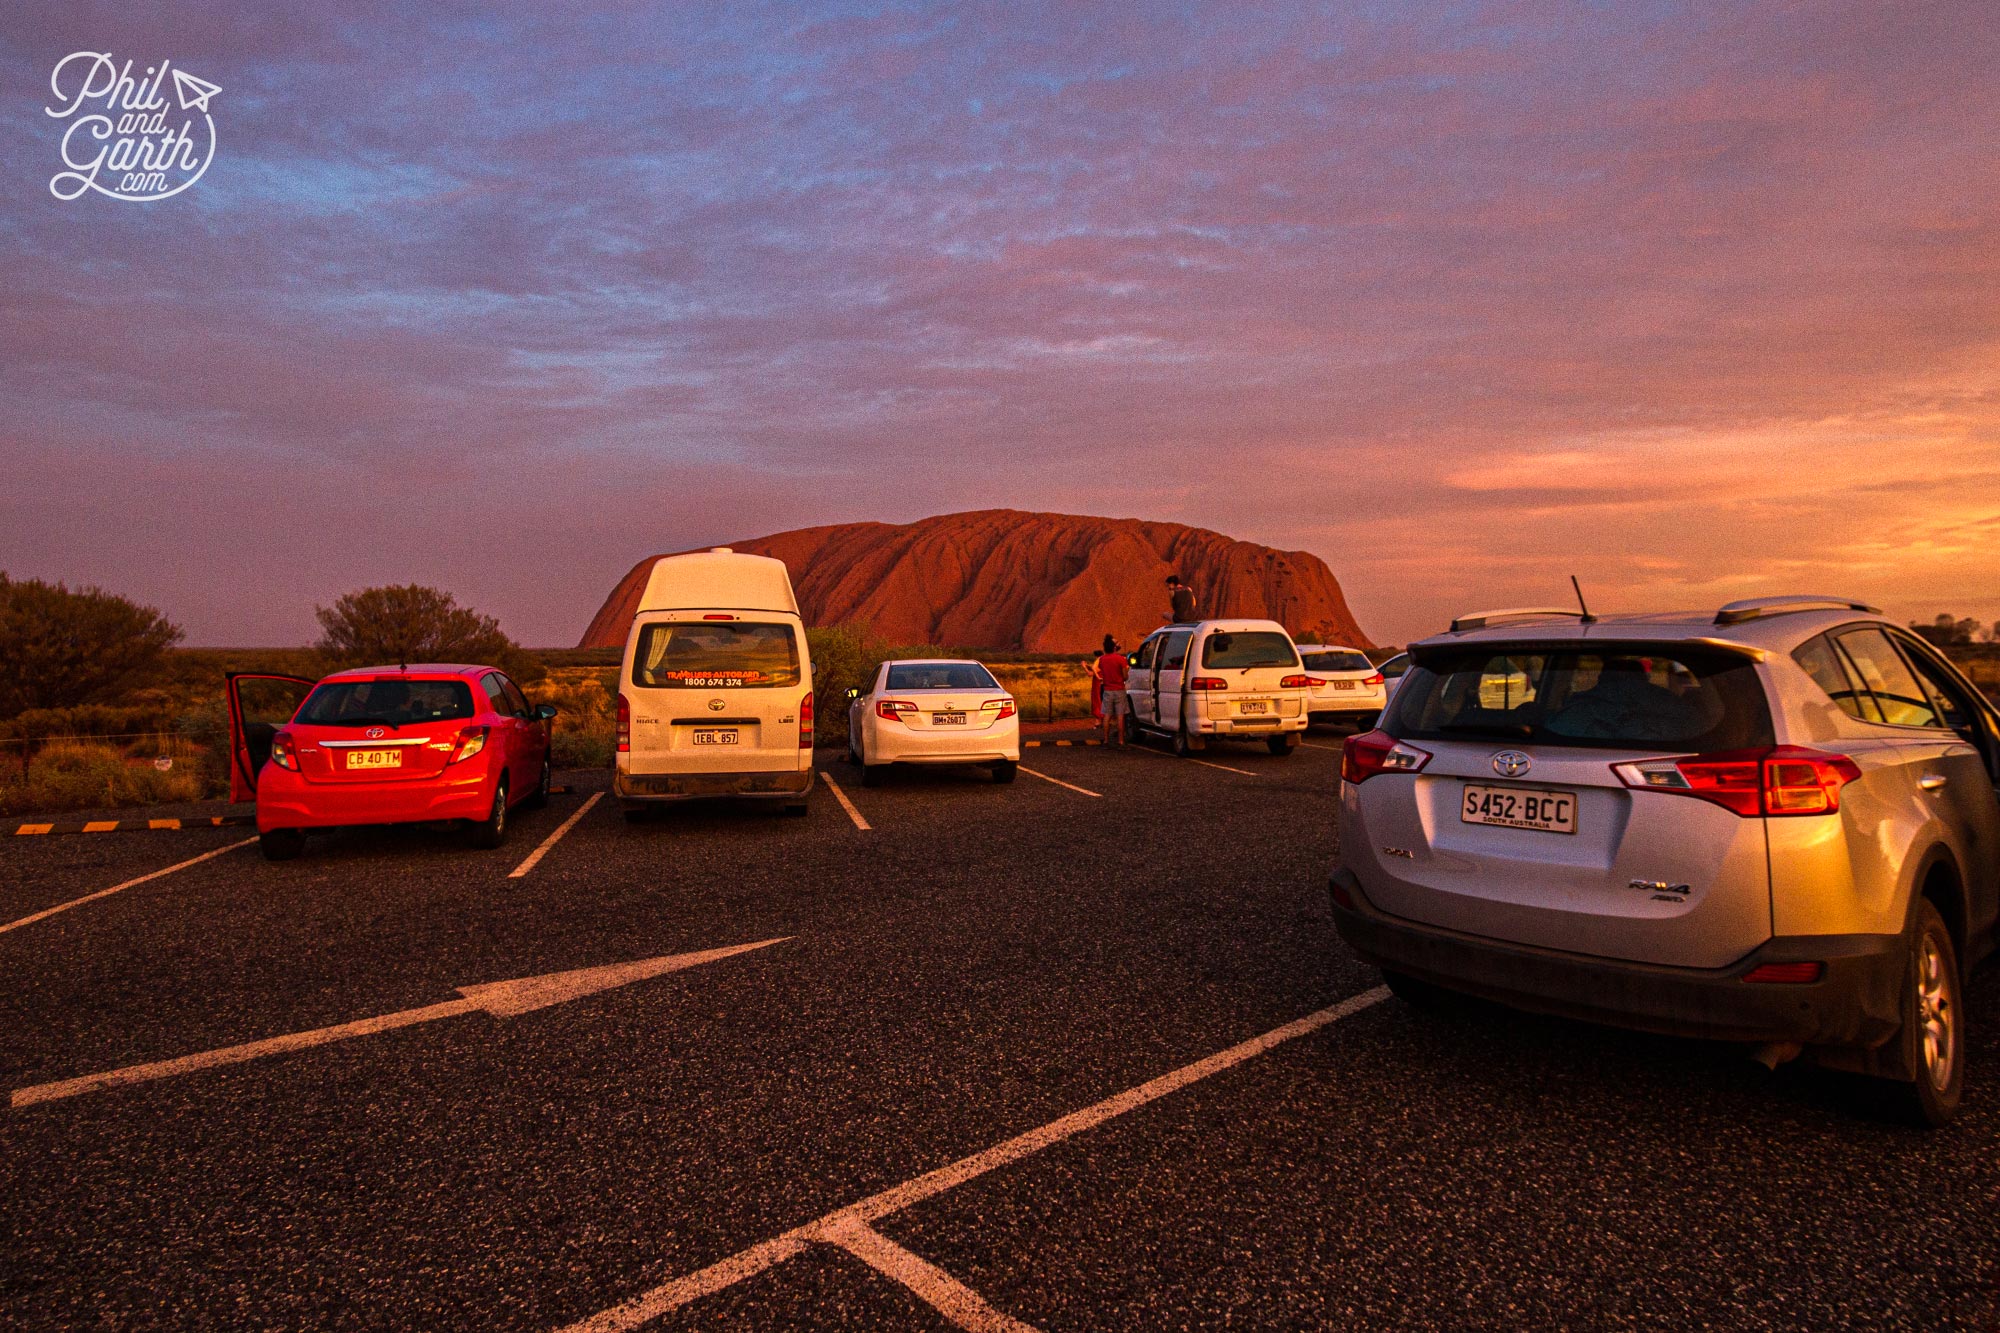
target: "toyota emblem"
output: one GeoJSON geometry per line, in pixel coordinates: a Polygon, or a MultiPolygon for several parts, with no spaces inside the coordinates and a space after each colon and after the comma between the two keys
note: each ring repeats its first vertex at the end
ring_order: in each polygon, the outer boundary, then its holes
{"type": "Polygon", "coordinates": [[[378,726],[371,726],[366,730],[365,734],[368,739],[379,739],[386,735],[385,728],[378,726]]]}
{"type": "Polygon", "coordinates": [[[726,700],[722,698],[714,698],[709,700],[707,706],[712,711],[722,711],[726,706],[726,700]]]}
{"type": "Polygon", "coordinates": [[[1532,763],[1530,756],[1517,750],[1506,750],[1494,755],[1491,762],[1493,770],[1501,776],[1510,778],[1522,776],[1528,772],[1532,763]]]}

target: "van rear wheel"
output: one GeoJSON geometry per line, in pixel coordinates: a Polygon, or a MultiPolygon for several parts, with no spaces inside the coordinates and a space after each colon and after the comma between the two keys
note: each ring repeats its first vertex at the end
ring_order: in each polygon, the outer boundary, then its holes
{"type": "Polygon", "coordinates": [[[1180,757],[1187,757],[1202,752],[1205,748],[1205,739],[1189,732],[1184,719],[1182,724],[1173,734],[1173,752],[1180,757]]]}
{"type": "Polygon", "coordinates": [[[1282,756],[1291,754],[1298,744],[1297,737],[1288,735],[1279,735],[1267,737],[1267,746],[1272,754],[1282,756]]]}

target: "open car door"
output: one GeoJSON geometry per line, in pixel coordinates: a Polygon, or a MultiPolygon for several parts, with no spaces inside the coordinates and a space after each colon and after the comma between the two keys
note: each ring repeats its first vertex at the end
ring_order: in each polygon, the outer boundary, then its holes
{"type": "Polygon", "coordinates": [[[230,727],[230,793],[232,802],[254,801],[257,776],[269,759],[276,730],[291,718],[317,682],[297,677],[262,673],[230,673],[225,677],[230,727]]]}

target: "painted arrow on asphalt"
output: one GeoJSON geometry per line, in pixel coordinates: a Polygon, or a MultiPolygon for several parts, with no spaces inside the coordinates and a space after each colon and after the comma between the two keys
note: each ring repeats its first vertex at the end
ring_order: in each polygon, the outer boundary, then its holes
{"type": "Polygon", "coordinates": [[[458,988],[460,999],[161,1061],[17,1089],[10,1096],[14,1108],[166,1078],[475,1012],[509,1018],[671,972],[705,964],[786,941],[786,936],[752,943],[458,988]]]}

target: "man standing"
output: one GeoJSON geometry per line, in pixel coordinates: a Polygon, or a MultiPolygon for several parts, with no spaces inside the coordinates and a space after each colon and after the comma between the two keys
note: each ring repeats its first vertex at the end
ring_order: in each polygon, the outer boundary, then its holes
{"type": "Polygon", "coordinates": [[[1093,664],[1092,673],[1097,679],[1101,691],[1102,713],[1102,739],[1107,746],[1122,745],[1124,737],[1124,719],[1128,712],[1128,664],[1125,655],[1119,651],[1113,637],[1107,634],[1103,641],[1103,652],[1093,664]]]}
{"type": "Polygon", "coordinates": [[[1170,599],[1170,619],[1173,624],[1191,623],[1195,621],[1196,599],[1192,588],[1183,582],[1177,574],[1167,576],[1166,584],[1170,599]]]}

